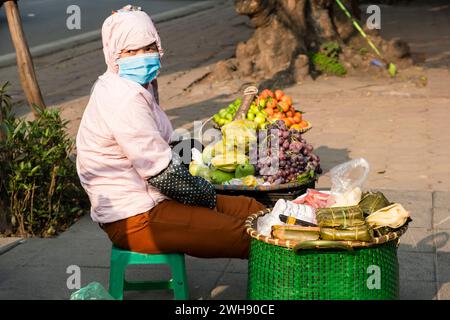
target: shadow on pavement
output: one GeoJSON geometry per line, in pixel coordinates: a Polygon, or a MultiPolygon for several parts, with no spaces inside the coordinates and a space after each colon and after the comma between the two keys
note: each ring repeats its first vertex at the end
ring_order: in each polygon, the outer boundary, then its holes
{"type": "Polygon", "coordinates": [[[351,160],[349,156],[350,150],[346,148],[338,149],[340,148],[331,148],[327,146],[321,146],[312,151],[319,156],[321,161],[320,163],[323,171],[322,175],[328,173],[330,169],[337,165],[351,160]]]}

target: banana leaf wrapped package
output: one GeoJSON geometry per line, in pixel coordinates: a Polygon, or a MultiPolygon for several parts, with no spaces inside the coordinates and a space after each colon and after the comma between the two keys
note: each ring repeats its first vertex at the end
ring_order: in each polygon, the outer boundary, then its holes
{"type": "Polygon", "coordinates": [[[367,222],[372,228],[376,229],[384,227],[388,227],[394,229],[398,228],[404,225],[410,217],[409,212],[405,210],[405,208],[399,204],[395,203],[387,207],[381,209],[371,214],[366,218],[367,222]]]}
{"type": "Polygon", "coordinates": [[[362,196],[361,200],[359,203],[359,205],[365,214],[368,215],[381,209],[390,205],[390,203],[387,198],[386,198],[382,192],[365,192],[362,196]]]}
{"type": "Polygon", "coordinates": [[[373,237],[373,230],[367,225],[365,224],[363,225],[340,229],[336,228],[320,228],[320,235],[321,239],[326,240],[331,240],[335,241],[335,240],[358,241],[371,241],[373,237]]]}
{"type": "Polygon", "coordinates": [[[291,225],[287,226],[274,225],[272,228],[272,237],[277,238],[281,240],[302,241],[311,241],[318,240],[320,236],[319,233],[321,228],[315,227],[309,227],[295,226],[291,225]]]}
{"type": "Polygon", "coordinates": [[[318,225],[321,227],[336,227],[345,228],[355,226],[364,225],[365,221],[362,209],[358,206],[351,206],[347,207],[320,208],[318,208],[316,212],[318,225]]]}

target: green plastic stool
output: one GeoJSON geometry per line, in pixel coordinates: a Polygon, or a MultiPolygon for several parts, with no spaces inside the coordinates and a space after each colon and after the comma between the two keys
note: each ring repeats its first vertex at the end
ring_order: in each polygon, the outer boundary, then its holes
{"type": "Polygon", "coordinates": [[[110,265],[109,294],[118,300],[123,300],[123,291],[134,291],[173,289],[174,295],[175,300],[185,300],[189,299],[187,278],[185,268],[185,263],[184,254],[146,254],[133,252],[118,248],[113,245],[112,247],[110,265]],[[169,281],[136,281],[130,282],[125,280],[125,270],[128,265],[143,265],[146,264],[167,264],[171,267],[172,277],[169,281]]]}

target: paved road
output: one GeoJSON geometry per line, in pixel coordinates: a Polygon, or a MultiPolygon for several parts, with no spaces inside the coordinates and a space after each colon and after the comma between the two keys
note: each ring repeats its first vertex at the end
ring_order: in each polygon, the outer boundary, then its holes
{"type": "MultiPolygon", "coordinates": [[[[98,0],[94,1],[90,0],[19,0],[19,7],[21,14],[24,28],[29,46],[31,47],[62,39],[101,28],[102,23],[112,10],[120,8],[129,3],[140,6],[151,15],[164,12],[170,10],[188,5],[199,1],[185,0],[98,0]],[[70,5],[78,5],[81,12],[81,29],[69,30],[65,24],[70,15],[66,13],[67,9],[70,5]]],[[[0,56],[6,54],[14,52],[10,37],[4,10],[0,10],[0,56]]]]}

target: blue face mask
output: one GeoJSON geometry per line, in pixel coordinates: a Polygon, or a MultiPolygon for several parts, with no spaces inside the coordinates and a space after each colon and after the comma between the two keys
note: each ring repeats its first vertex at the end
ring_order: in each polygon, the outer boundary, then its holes
{"type": "Polygon", "coordinates": [[[118,59],[117,61],[119,68],[119,76],[123,78],[131,80],[143,85],[150,82],[157,77],[159,69],[161,67],[159,55],[158,53],[150,53],[148,54],[141,54],[134,56],[127,57],[118,59]]]}

